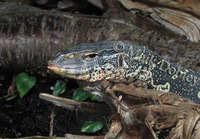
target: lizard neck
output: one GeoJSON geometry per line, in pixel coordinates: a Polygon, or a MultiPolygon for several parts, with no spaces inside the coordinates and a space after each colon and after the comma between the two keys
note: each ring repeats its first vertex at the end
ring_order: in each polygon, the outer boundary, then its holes
{"type": "Polygon", "coordinates": [[[179,95],[190,99],[197,103],[200,103],[200,73],[192,71],[192,70],[184,68],[163,58],[154,52],[150,51],[150,50],[145,48],[141,48],[134,51],[134,53],[130,54],[130,51],[127,58],[128,68],[126,72],[129,73],[133,72],[139,74],[135,77],[138,79],[144,80],[147,82],[148,88],[162,91],[167,92],[173,92],[179,95]]]}
{"type": "Polygon", "coordinates": [[[120,42],[117,42],[113,47],[116,53],[119,53],[118,63],[121,63],[120,66],[123,67],[124,73],[124,77],[126,82],[130,82],[134,80],[135,79],[140,79],[146,81],[149,89],[153,89],[162,91],[167,92],[172,92],[184,97],[188,98],[192,100],[197,103],[200,103],[200,73],[192,71],[192,70],[184,68],[176,64],[172,63],[165,59],[160,56],[154,52],[144,47],[142,47],[135,45],[128,44],[124,44],[120,42]]]}

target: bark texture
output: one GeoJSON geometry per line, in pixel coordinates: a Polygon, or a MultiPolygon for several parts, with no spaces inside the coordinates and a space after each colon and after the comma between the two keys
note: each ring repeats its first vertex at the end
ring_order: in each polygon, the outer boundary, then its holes
{"type": "Polygon", "coordinates": [[[148,0],[146,1],[151,2],[155,4],[167,7],[176,8],[180,10],[187,11],[185,12],[191,13],[195,15],[200,16],[200,10],[199,12],[200,4],[198,0],[177,0],[179,1],[173,0],[164,0],[166,1],[160,0],[148,0]]]}
{"type": "Polygon", "coordinates": [[[145,46],[166,58],[185,67],[198,71],[200,71],[200,43],[191,42],[182,38],[183,37],[170,38],[166,36],[161,36],[154,31],[150,31],[150,32],[142,30],[128,20],[122,19],[107,18],[92,16],[74,15],[67,13],[53,11],[49,11],[33,9],[29,8],[25,13],[22,8],[20,11],[4,10],[0,16],[0,72],[2,73],[10,70],[17,72],[26,70],[30,72],[46,73],[46,66],[49,59],[59,51],[67,49],[75,45],[82,43],[103,41],[110,40],[118,40],[130,42],[145,46]]]}

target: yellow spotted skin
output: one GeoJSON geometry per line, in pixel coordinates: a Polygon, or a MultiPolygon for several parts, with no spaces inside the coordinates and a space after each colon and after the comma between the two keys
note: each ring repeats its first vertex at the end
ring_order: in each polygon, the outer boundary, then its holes
{"type": "Polygon", "coordinates": [[[149,89],[153,89],[168,92],[173,92],[179,95],[190,99],[197,103],[200,103],[200,73],[182,67],[165,59],[154,52],[144,47],[132,44],[126,44],[120,41],[117,42],[113,41],[107,41],[105,42],[91,43],[81,44],[71,48],[67,51],[61,52],[55,56],[55,58],[49,61],[49,69],[62,76],[88,82],[95,82],[103,80],[108,80],[114,82],[118,82],[129,83],[137,79],[142,80],[146,82],[149,89]]]}

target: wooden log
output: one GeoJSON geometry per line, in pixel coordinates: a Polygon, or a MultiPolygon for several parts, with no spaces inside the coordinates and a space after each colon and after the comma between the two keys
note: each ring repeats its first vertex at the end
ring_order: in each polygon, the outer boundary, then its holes
{"type": "Polygon", "coordinates": [[[182,38],[177,36],[176,39],[165,36],[161,36],[153,31],[149,32],[142,30],[127,20],[121,19],[106,18],[102,17],[92,16],[74,15],[67,13],[52,11],[38,10],[29,10],[24,13],[24,11],[8,11],[0,15],[0,73],[4,73],[8,71],[20,72],[21,71],[26,71],[38,73],[46,73],[47,61],[59,51],[67,49],[75,45],[82,43],[94,42],[110,40],[119,40],[126,41],[145,46],[166,58],[185,67],[198,71],[200,71],[200,43],[193,43],[187,40],[182,40],[182,38]]]}

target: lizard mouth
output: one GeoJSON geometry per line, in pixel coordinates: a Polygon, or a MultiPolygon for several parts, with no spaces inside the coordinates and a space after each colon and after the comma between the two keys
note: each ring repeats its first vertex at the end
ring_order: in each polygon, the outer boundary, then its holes
{"type": "Polygon", "coordinates": [[[81,69],[77,67],[75,68],[76,67],[65,68],[52,65],[49,65],[47,68],[55,73],[64,77],[72,78],[75,79],[79,79],[86,78],[88,74],[88,70],[79,70],[81,69]]]}

